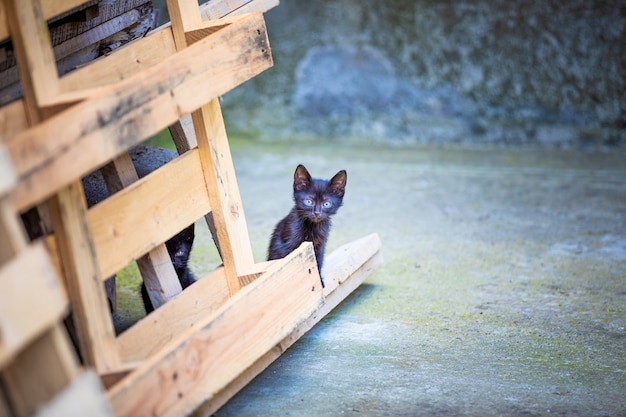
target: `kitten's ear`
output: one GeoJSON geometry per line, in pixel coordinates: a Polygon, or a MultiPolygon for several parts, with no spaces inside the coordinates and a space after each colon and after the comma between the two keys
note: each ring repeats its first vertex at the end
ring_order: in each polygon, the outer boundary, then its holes
{"type": "Polygon", "coordinates": [[[293,187],[295,192],[304,191],[311,185],[312,179],[309,173],[306,168],[302,165],[298,165],[295,171],[294,176],[294,182],[293,187]]]}
{"type": "Polygon", "coordinates": [[[344,170],[340,170],[329,182],[329,187],[332,193],[340,197],[343,197],[345,192],[345,188],[347,180],[347,172],[344,170]]]}

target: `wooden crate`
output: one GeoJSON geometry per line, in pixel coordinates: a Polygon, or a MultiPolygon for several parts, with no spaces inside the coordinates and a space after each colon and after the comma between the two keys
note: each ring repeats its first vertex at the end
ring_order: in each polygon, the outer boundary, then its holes
{"type": "Polygon", "coordinates": [[[0,402],[0,415],[32,416],[42,405],[69,415],[66,392],[76,385],[90,387],[92,401],[85,405],[116,416],[149,416],[210,415],[324,316],[370,275],[382,262],[377,234],[349,243],[328,256],[326,262],[326,287],[322,289],[311,243],[306,243],[284,259],[255,264],[218,97],[273,65],[262,12],[278,3],[274,0],[213,0],[200,8],[195,0],[167,1],[172,23],[87,66],[59,78],[45,20],[52,4],[63,12],[77,5],[75,1],[29,0],[2,0],[2,6],[16,53],[24,99],[0,108],[0,133],[4,170],[15,174],[1,187],[4,218],[0,233],[11,245],[2,248],[2,301],[15,300],[9,309],[1,309],[0,354],[4,390],[0,402]],[[182,293],[163,242],[204,215],[224,264],[182,293]],[[151,299],[159,308],[117,337],[113,328],[103,281],[136,259],[144,281],[152,288],[151,299]],[[181,156],[139,180],[127,150],[169,126],[181,156]],[[55,233],[28,245],[20,234],[16,214],[37,207],[45,227],[55,233]],[[100,168],[113,195],[104,201],[87,209],[80,178],[100,168]],[[70,308],[83,363],[77,366],[60,322],[70,308]],[[34,260],[23,275],[12,259],[31,247],[38,248],[36,258],[48,266],[42,270],[34,260]],[[28,387],[20,381],[54,387],[29,397],[11,386],[28,387]],[[33,351],[27,347],[50,332],[55,338],[33,351]],[[13,328],[25,329],[11,346],[4,335],[13,328]],[[36,378],[39,373],[57,378],[51,386],[36,378]],[[33,290],[14,287],[24,275],[33,290]],[[89,385],[75,382],[95,374],[89,385]],[[31,361],[40,365],[35,373],[31,361]]]}

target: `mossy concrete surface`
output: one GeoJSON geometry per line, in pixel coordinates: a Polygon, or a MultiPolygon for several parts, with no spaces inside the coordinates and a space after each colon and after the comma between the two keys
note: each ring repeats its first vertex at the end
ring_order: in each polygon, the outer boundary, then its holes
{"type": "MultiPolygon", "coordinates": [[[[329,177],[342,168],[349,172],[345,202],[335,219],[328,250],[375,231],[381,235],[385,264],[351,296],[217,413],[218,417],[240,416],[626,416],[626,155],[621,150],[608,153],[532,149],[350,148],[328,144],[280,144],[233,141],[233,154],[256,260],[263,261],[272,226],[290,210],[292,173],[298,163],[305,164],[314,177],[329,177]]],[[[194,253],[191,266],[199,273],[206,267],[202,255],[194,253]]],[[[197,251],[211,241],[207,233],[199,232],[197,251]]]]}

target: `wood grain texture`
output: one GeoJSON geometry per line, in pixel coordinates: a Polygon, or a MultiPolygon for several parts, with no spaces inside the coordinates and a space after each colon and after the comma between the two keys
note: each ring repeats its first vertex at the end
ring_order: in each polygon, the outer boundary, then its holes
{"type": "MultiPolygon", "coordinates": [[[[171,24],[168,23],[152,31],[143,38],[132,41],[112,54],[93,61],[86,66],[71,72],[60,78],[60,87],[66,102],[75,103],[89,97],[103,88],[132,76],[139,72],[164,60],[176,52],[171,24]]],[[[278,5],[278,0],[228,1],[221,0],[204,3],[199,7],[204,20],[217,19],[227,16],[238,16],[245,13],[264,12],[278,5]]],[[[26,128],[26,123],[17,123],[25,118],[23,100],[18,100],[13,103],[0,108],[0,142],[8,139],[26,128]],[[5,115],[5,111],[17,110],[18,114],[14,112],[5,115]]],[[[47,4],[54,0],[43,0],[44,15],[47,4]]]]}
{"type": "Polygon", "coordinates": [[[0,378],[10,398],[15,417],[30,417],[43,405],[47,403],[65,388],[79,373],[76,357],[66,333],[60,322],[27,346],[18,357],[6,366],[0,373],[0,378]]]}
{"type": "MultiPolygon", "coordinates": [[[[38,1],[5,0],[3,4],[7,22],[10,30],[24,95],[26,101],[34,105],[46,102],[60,92],[60,86],[58,80],[56,65],[47,25],[42,18],[43,14],[38,1]]],[[[38,123],[41,119],[38,109],[29,104],[26,108],[29,124],[38,123]]]]}
{"type": "Polygon", "coordinates": [[[198,150],[192,150],[177,158],[100,203],[90,208],[87,216],[97,255],[100,276],[104,279],[151,250],[200,218],[211,210],[200,163],[198,150]]]}
{"type": "Polygon", "coordinates": [[[65,277],[67,291],[70,298],[81,351],[85,364],[99,371],[106,371],[114,369],[119,365],[119,357],[115,342],[115,334],[110,316],[109,307],[102,278],[99,274],[95,249],[86,218],[87,209],[80,181],[77,181],[59,192],[49,202],[50,211],[55,229],[56,238],[65,277]]]}
{"type": "Polygon", "coordinates": [[[225,269],[226,277],[231,295],[235,294],[240,288],[239,276],[249,270],[254,263],[246,222],[227,136],[218,99],[215,99],[192,115],[205,180],[212,210],[211,218],[216,235],[214,237],[218,244],[225,269]]]}
{"type": "MultiPolygon", "coordinates": [[[[157,245],[148,253],[140,257],[137,261],[137,265],[146,286],[148,294],[154,308],[157,308],[182,291],[181,285],[172,264],[165,244],[161,243],[157,245]]],[[[138,181],[138,176],[129,153],[123,153],[100,170],[110,196],[138,181]]],[[[116,285],[113,278],[106,281],[108,297],[113,305],[113,310],[116,310],[116,291],[110,291],[108,287],[116,285]]]]}
{"type": "Polygon", "coordinates": [[[208,102],[271,66],[272,61],[262,15],[257,14],[245,17],[137,75],[119,83],[94,97],[13,137],[6,145],[19,178],[15,196],[17,207],[26,208],[44,199],[74,179],[86,174],[122,152],[208,102]],[[56,132],[51,138],[49,132],[56,132]]]}
{"type": "Polygon", "coordinates": [[[103,387],[97,375],[93,371],[87,370],[82,372],[76,377],[49,403],[37,410],[35,417],[114,417],[110,404],[106,400],[103,387]]]}
{"type": "Polygon", "coordinates": [[[24,100],[19,100],[0,108],[0,144],[4,143],[20,132],[28,128],[28,122],[26,116],[26,111],[24,107],[24,100]]]}
{"type": "Polygon", "coordinates": [[[122,362],[142,361],[157,353],[168,344],[190,329],[196,327],[202,320],[222,306],[228,299],[228,290],[224,276],[223,268],[219,268],[196,282],[188,291],[184,291],[165,305],[137,323],[118,337],[122,362]]]}
{"type": "Polygon", "coordinates": [[[322,304],[322,294],[318,276],[315,272],[315,259],[311,243],[305,243],[281,262],[275,264],[264,275],[229,299],[221,309],[148,360],[139,368],[110,390],[108,394],[115,413],[118,417],[165,416],[177,416],[189,413],[203,401],[222,389],[242,371],[251,365],[281,340],[322,304]]]}
{"type": "MultiPolygon", "coordinates": [[[[44,20],[48,20],[56,16],[64,13],[72,9],[81,5],[86,0],[66,0],[62,1],[54,0],[41,0],[41,12],[44,20]]],[[[9,37],[9,32],[7,22],[8,17],[6,11],[2,6],[4,4],[0,3],[0,41],[1,41],[9,37]]]]}
{"type": "Polygon", "coordinates": [[[225,387],[195,410],[193,414],[194,417],[210,417],[231,398],[278,358],[301,337],[331,311],[335,308],[358,287],[382,264],[383,260],[380,251],[380,239],[374,234],[342,246],[327,257],[327,261],[336,262],[347,255],[351,257],[361,259],[362,263],[351,263],[351,267],[341,268],[341,276],[336,275],[336,282],[342,282],[330,291],[324,291],[325,295],[323,305],[315,311],[304,321],[295,328],[292,332],[225,387]]]}
{"type": "Polygon", "coordinates": [[[59,281],[49,260],[43,242],[28,246],[10,261],[2,265],[0,273],[0,368],[17,355],[21,349],[56,323],[60,322],[67,312],[68,306],[68,300],[63,286],[59,281]]]}

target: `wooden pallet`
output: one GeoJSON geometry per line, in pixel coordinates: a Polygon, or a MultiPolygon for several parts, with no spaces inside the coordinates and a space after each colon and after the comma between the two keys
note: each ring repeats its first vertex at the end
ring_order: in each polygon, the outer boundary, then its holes
{"type": "MultiPolygon", "coordinates": [[[[15,173],[10,184],[0,187],[4,212],[10,213],[0,232],[14,242],[16,214],[37,206],[44,228],[55,233],[28,246],[23,239],[2,251],[2,285],[14,285],[21,276],[9,262],[26,247],[38,247],[38,257],[49,263],[45,275],[30,269],[23,275],[33,276],[32,294],[9,287],[0,297],[20,296],[20,309],[1,310],[0,364],[5,388],[22,382],[8,370],[26,372],[32,386],[39,385],[21,351],[34,337],[52,332],[56,340],[33,352],[43,372],[62,375],[54,389],[27,398],[20,392],[6,388],[0,400],[0,415],[30,416],[42,404],[55,404],[57,394],[74,385],[78,375],[90,375],[68,359],[68,371],[58,370],[52,355],[69,357],[67,339],[59,322],[70,308],[85,369],[99,376],[91,391],[96,400],[101,389],[107,393],[102,412],[120,416],[149,416],[210,415],[340,302],[381,264],[380,241],[375,234],[346,245],[328,256],[325,265],[326,288],[322,288],[311,243],[306,243],[284,259],[255,264],[218,97],[273,65],[262,11],[275,5],[275,1],[218,0],[199,8],[195,0],[167,0],[172,23],[84,68],[59,78],[45,22],[47,0],[5,0],[1,1],[15,49],[24,98],[0,109],[0,135],[6,170],[15,173]],[[163,242],[204,215],[224,263],[183,293],[163,242]],[[160,307],[117,337],[113,328],[104,283],[106,279],[136,259],[153,304],[160,307]],[[126,151],[169,126],[181,156],[140,180],[126,151]],[[101,203],[87,209],[80,178],[100,168],[113,195],[101,203]],[[5,334],[23,315],[33,319],[34,328],[9,347],[5,334]],[[45,285],[46,281],[66,290],[55,296],[45,285]]],[[[77,2],[67,1],[67,10],[77,2]]],[[[61,401],[62,415],[68,415],[61,401]]]]}

